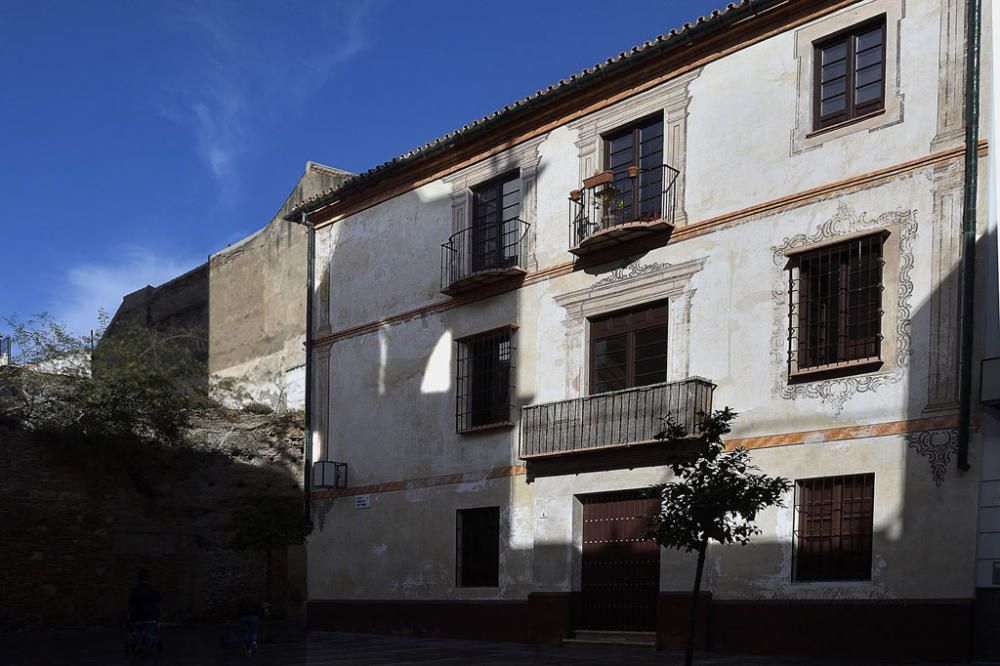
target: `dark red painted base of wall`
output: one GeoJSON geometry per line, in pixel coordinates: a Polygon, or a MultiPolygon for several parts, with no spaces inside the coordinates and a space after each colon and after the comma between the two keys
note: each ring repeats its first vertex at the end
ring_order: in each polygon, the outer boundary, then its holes
{"type": "Polygon", "coordinates": [[[398,600],[312,600],[307,603],[307,625],[310,629],[356,633],[433,636],[452,638],[557,644],[569,634],[572,614],[571,593],[532,593],[527,600],[448,601],[444,600],[422,601],[398,600]]]}
{"type": "Polygon", "coordinates": [[[973,600],[795,601],[716,601],[712,603],[709,625],[709,642],[715,651],[766,654],[825,655],[845,657],[867,657],[903,661],[968,661],[971,656],[973,612],[973,600]]]}
{"type": "MultiPolygon", "coordinates": [[[[699,649],[745,654],[810,655],[928,661],[966,661],[971,657],[973,600],[850,601],[713,601],[711,593],[703,593],[699,601],[696,643],[699,649]]],[[[358,633],[435,636],[454,638],[556,644],[572,633],[576,595],[572,593],[532,593],[527,600],[484,601],[313,600],[307,603],[307,622],[310,629],[358,633]]],[[[660,647],[672,650],[684,649],[688,634],[691,594],[660,593],[656,628],[660,647]]]]}

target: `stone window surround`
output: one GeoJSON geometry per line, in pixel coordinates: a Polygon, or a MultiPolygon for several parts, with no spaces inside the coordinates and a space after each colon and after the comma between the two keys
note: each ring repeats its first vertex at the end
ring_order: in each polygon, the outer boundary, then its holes
{"type": "Polygon", "coordinates": [[[604,159],[604,141],[600,140],[602,136],[659,112],[663,114],[664,128],[664,161],[680,172],[675,183],[675,226],[682,226],[686,223],[685,192],[687,133],[687,121],[691,97],[689,90],[690,83],[700,75],[702,68],[698,68],[681,75],[653,89],[596,112],[570,124],[569,128],[578,131],[577,145],[579,161],[579,183],[603,169],[604,159]]]}
{"type": "Polygon", "coordinates": [[[641,264],[637,262],[625,264],[589,287],[556,296],[555,301],[567,311],[564,323],[565,337],[566,398],[575,398],[589,394],[590,360],[589,346],[590,334],[590,318],[657,301],[668,300],[668,381],[679,381],[689,377],[690,348],[690,321],[692,298],[696,290],[691,285],[691,278],[702,269],[707,259],[701,258],[674,265],[665,263],[641,264]]]}
{"type": "Polygon", "coordinates": [[[471,188],[509,172],[518,171],[521,182],[521,219],[529,225],[524,239],[522,265],[529,271],[537,269],[535,254],[537,195],[536,178],[541,156],[538,149],[548,135],[540,135],[443,178],[443,182],[451,186],[450,200],[452,217],[451,232],[456,233],[471,225],[471,188]]]}
{"type": "Polygon", "coordinates": [[[913,256],[912,244],[917,232],[916,211],[892,210],[871,219],[864,213],[858,213],[842,202],[834,217],[819,224],[813,235],[801,234],[786,239],[782,245],[772,248],[776,271],[773,291],[774,303],[773,359],[781,367],[775,368],[774,395],[789,400],[804,398],[817,399],[830,408],[834,416],[839,416],[848,400],[858,393],[875,392],[883,386],[901,381],[908,366],[912,344],[910,336],[913,256]],[[851,237],[860,232],[869,232],[888,231],[883,248],[882,336],[881,367],[873,371],[863,371],[834,378],[790,381],[787,375],[788,331],[788,262],[786,254],[791,250],[804,251],[821,244],[851,237]]]}
{"type": "Polygon", "coordinates": [[[791,154],[795,155],[818,148],[830,141],[862,131],[873,132],[903,122],[904,96],[901,92],[900,71],[900,24],[905,15],[904,0],[870,0],[870,1],[821,19],[795,31],[795,58],[798,65],[796,123],[791,133],[791,154]],[[814,132],[813,103],[814,81],[814,43],[838,32],[876,18],[885,14],[886,25],[885,46],[885,102],[883,111],[814,132]]]}

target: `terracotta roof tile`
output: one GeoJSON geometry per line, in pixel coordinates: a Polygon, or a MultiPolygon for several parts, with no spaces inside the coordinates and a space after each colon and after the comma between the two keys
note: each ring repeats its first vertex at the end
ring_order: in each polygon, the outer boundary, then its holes
{"type": "Polygon", "coordinates": [[[462,127],[364,172],[348,178],[338,185],[301,202],[287,217],[292,218],[319,208],[335,199],[340,195],[364,183],[468,136],[493,123],[555,94],[565,92],[582,82],[588,82],[605,73],[611,68],[627,64],[638,56],[650,55],[686,39],[690,41],[698,35],[690,33],[708,28],[719,29],[728,25],[730,20],[738,20],[748,10],[754,15],[777,4],[783,4],[789,0],[743,0],[727,4],[725,8],[713,12],[656,37],[608,59],[499,109],[462,127]]]}

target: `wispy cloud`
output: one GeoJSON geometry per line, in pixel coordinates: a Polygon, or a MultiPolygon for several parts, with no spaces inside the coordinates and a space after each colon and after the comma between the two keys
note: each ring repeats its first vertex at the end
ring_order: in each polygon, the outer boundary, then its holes
{"type": "Polygon", "coordinates": [[[147,285],[158,285],[182,274],[198,265],[203,260],[183,259],[160,256],[144,248],[128,248],[119,253],[118,259],[112,262],[79,264],[68,268],[62,278],[58,296],[54,299],[49,308],[54,317],[75,333],[83,334],[97,327],[99,309],[113,315],[121,303],[123,296],[147,285]]]}
{"type": "Polygon", "coordinates": [[[287,117],[293,106],[307,102],[312,92],[324,86],[335,71],[371,45],[365,21],[370,9],[369,0],[340,0],[318,5],[269,5],[269,12],[281,15],[280,25],[273,25],[274,16],[253,15],[242,2],[183,5],[170,17],[186,43],[191,43],[188,66],[181,75],[167,84],[167,99],[157,104],[161,114],[191,131],[197,154],[217,182],[223,204],[233,202],[240,191],[240,161],[248,157],[261,136],[275,129],[276,120],[287,117]]]}

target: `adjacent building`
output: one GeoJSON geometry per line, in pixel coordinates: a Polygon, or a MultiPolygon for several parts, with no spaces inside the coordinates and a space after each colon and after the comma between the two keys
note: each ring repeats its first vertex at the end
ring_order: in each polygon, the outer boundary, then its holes
{"type": "Polygon", "coordinates": [[[258,231],[210,256],[207,262],[161,285],[146,286],[125,296],[109,327],[110,335],[123,324],[186,332],[191,354],[205,365],[208,375],[234,385],[220,397],[227,402],[257,402],[278,410],[304,408],[307,265],[307,233],[303,227],[283,218],[299,203],[344,181],[351,173],[309,161],[301,178],[271,221],[258,231]]]}
{"type": "MultiPolygon", "coordinates": [[[[795,482],[783,505],[759,516],[763,534],[747,547],[714,547],[709,551],[700,640],[718,649],[957,659],[970,656],[975,599],[1000,581],[976,575],[981,442],[973,437],[969,472],[956,467],[967,3],[956,0],[745,0],[630,50],[295,206],[288,218],[308,217],[316,232],[313,339],[314,532],[309,541],[309,618],[311,627],[553,642],[615,630],[673,646],[684,636],[694,565],[689,555],[660,549],[645,538],[646,489],[672,478],[664,463],[680,443],[655,441],[665,414],[692,428],[699,412],[728,406],[740,413],[728,444],[751,448],[758,466],[795,482]]],[[[986,229],[986,196],[981,197],[980,233],[986,229]]],[[[979,146],[981,171],[987,171],[986,144],[979,146]]]]}

